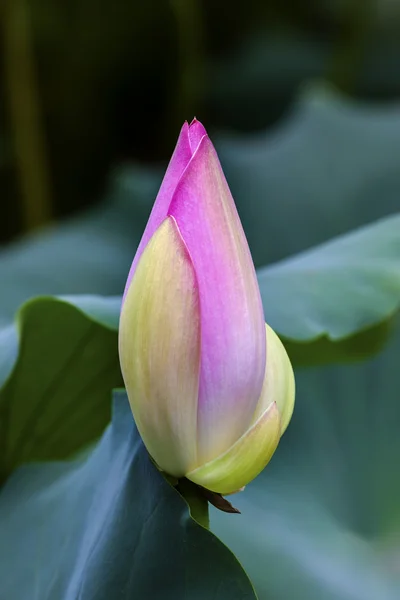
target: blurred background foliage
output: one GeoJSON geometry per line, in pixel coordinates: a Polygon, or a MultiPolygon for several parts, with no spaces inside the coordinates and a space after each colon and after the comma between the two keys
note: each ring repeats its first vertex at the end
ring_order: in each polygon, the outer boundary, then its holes
{"type": "Polygon", "coordinates": [[[110,2],[85,0],[4,0],[1,12],[2,59],[0,76],[0,179],[2,218],[0,222],[0,239],[5,242],[20,234],[75,212],[99,201],[112,166],[131,160],[149,163],[165,162],[169,157],[182,121],[195,115],[206,123],[211,132],[216,129],[245,132],[277,126],[287,114],[297,97],[299,86],[310,79],[321,78],[358,100],[391,102],[400,92],[400,8],[395,0],[329,0],[289,2],[251,0],[233,8],[230,3],[205,0],[152,0],[146,3],[124,0],[110,2]]]}

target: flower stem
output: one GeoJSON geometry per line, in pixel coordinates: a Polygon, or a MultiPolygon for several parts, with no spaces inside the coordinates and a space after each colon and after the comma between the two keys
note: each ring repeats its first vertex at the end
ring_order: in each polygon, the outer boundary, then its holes
{"type": "Polygon", "coordinates": [[[3,6],[4,42],[4,53],[5,73],[11,125],[13,130],[15,153],[20,176],[23,207],[24,230],[31,230],[49,221],[52,216],[48,158],[46,152],[46,145],[43,127],[39,94],[31,35],[31,21],[26,0],[7,0],[3,6]]]}
{"type": "Polygon", "coordinates": [[[210,525],[209,518],[209,514],[208,501],[202,493],[200,488],[197,485],[186,479],[181,479],[178,488],[181,494],[189,505],[191,517],[205,528],[209,529],[210,525]]]}

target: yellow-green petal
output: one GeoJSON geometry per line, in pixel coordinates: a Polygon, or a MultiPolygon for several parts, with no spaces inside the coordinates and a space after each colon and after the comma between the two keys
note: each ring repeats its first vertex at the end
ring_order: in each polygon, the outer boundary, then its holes
{"type": "Polygon", "coordinates": [[[279,411],[281,423],[281,435],[284,433],[290,421],[294,409],[295,391],[295,382],[293,369],[285,348],[277,335],[270,326],[266,323],[266,344],[267,350],[266,357],[266,366],[262,390],[256,408],[252,422],[255,423],[270,405],[271,403],[275,402],[279,411]]]}
{"type": "Polygon", "coordinates": [[[173,218],[169,217],[161,225],[151,238],[139,260],[136,270],[126,294],[121,313],[119,337],[120,362],[129,400],[138,429],[149,452],[161,469],[179,478],[196,466],[197,454],[196,434],[197,428],[197,404],[200,362],[200,327],[199,306],[196,279],[191,261],[173,218]]]}
{"type": "Polygon", "coordinates": [[[273,403],[243,436],[223,454],[211,461],[186,474],[187,479],[212,491],[223,494],[233,493],[253,480],[269,462],[278,444],[281,433],[280,417],[276,403],[273,403]]]}

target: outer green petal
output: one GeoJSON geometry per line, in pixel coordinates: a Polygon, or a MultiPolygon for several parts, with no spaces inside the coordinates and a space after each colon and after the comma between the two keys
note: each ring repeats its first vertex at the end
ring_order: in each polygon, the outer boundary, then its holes
{"type": "Polygon", "coordinates": [[[260,473],[270,460],[278,444],[281,433],[281,429],[279,412],[274,402],[245,434],[223,454],[193,471],[186,474],[187,479],[212,491],[223,494],[233,493],[249,483],[260,473]]]}
{"type": "Polygon", "coordinates": [[[161,225],[150,240],[139,260],[134,276],[127,291],[121,314],[119,340],[120,361],[126,388],[134,417],[143,440],[149,452],[161,469],[174,476],[181,477],[188,470],[195,468],[197,457],[196,433],[197,427],[197,406],[200,360],[200,322],[196,279],[191,261],[173,218],[168,217],[161,225]]]}
{"type": "Polygon", "coordinates": [[[263,413],[267,410],[271,403],[275,402],[280,413],[281,425],[281,435],[284,433],[290,421],[294,409],[295,391],[295,384],[294,375],[291,363],[286,351],[280,339],[269,325],[266,324],[266,338],[267,355],[266,366],[262,390],[258,402],[253,419],[253,423],[257,421],[263,413]]]}

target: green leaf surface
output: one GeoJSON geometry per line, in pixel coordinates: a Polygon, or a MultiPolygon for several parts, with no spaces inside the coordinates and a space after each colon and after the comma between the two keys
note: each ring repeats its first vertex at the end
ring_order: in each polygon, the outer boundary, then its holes
{"type": "Polygon", "coordinates": [[[388,321],[398,311],[400,303],[400,215],[395,215],[336,239],[318,247],[271,266],[258,270],[258,278],[267,322],[288,342],[288,348],[296,362],[306,363],[324,360],[362,358],[371,350],[378,350],[388,331],[388,321]],[[338,348],[331,347],[343,340],[338,348]],[[307,347],[304,342],[315,342],[307,347]],[[293,344],[294,340],[303,344],[293,344]],[[306,354],[302,358],[302,349],[306,354]]]}
{"type": "Polygon", "coordinates": [[[235,552],[254,584],[260,599],[343,600],[397,600],[400,596],[400,573],[398,568],[400,551],[400,480],[398,476],[400,449],[399,357],[400,353],[400,332],[397,328],[397,333],[382,354],[364,364],[303,370],[296,371],[297,396],[294,416],[271,462],[262,474],[241,493],[231,499],[243,514],[234,522],[218,511],[211,511],[211,528],[235,552]]]}
{"type": "Polygon", "coordinates": [[[85,296],[67,301],[55,298],[40,298],[27,302],[18,313],[19,345],[14,328],[7,327],[0,332],[0,348],[2,355],[0,366],[0,379],[6,382],[0,390],[1,444],[1,470],[5,475],[22,462],[65,458],[100,436],[110,419],[109,397],[112,388],[122,384],[117,348],[116,317],[119,311],[119,300],[85,296]]]}
{"type": "Polygon", "coordinates": [[[115,392],[112,423],[91,455],[83,461],[26,466],[18,469],[7,483],[0,496],[0,568],[1,594],[8,600],[24,600],[31,597],[46,600],[131,600],[138,598],[197,600],[256,600],[253,588],[245,573],[231,552],[211,533],[196,523],[190,516],[186,502],[165,480],[151,462],[136,430],[125,392],[115,392]]]}

